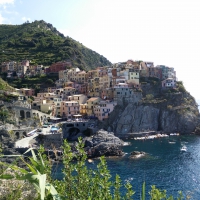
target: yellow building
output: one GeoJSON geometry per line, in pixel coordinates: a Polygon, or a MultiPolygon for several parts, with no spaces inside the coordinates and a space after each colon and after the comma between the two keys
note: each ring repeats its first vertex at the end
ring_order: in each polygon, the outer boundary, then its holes
{"type": "Polygon", "coordinates": [[[87,103],[83,104],[80,104],[80,114],[85,115],[87,114],[87,103]]]}
{"type": "Polygon", "coordinates": [[[88,96],[92,97],[99,96],[100,89],[99,86],[99,77],[95,77],[94,79],[89,79],[88,82],[88,96]]]}
{"type": "Polygon", "coordinates": [[[81,72],[77,72],[74,76],[74,81],[78,82],[79,83],[85,83],[87,80],[87,73],[84,71],[79,71],[81,72]]]}
{"type": "Polygon", "coordinates": [[[98,70],[91,70],[87,72],[88,76],[88,78],[92,78],[92,79],[96,77],[99,77],[99,73],[98,70]]]}
{"type": "Polygon", "coordinates": [[[105,88],[109,88],[110,82],[109,80],[112,79],[107,75],[100,77],[99,80],[99,87],[101,90],[105,88]]]}
{"type": "Polygon", "coordinates": [[[93,110],[95,105],[97,105],[100,100],[100,98],[98,97],[94,97],[87,100],[87,115],[90,116],[94,116],[94,114],[93,110]]]}

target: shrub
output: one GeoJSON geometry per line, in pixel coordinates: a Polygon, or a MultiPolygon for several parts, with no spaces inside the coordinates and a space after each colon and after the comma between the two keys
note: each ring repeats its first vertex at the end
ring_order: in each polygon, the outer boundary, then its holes
{"type": "MultiPolygon", "coordinates": [[[[116,174],[115,181],[111,181],[111,176],[106,164],[105,158],[102,156],[96,170],[89,169],[85,164],[86,162],[87,156],[83,148],[84,146],[81,140],[79,138],[79,142],[76,147],[76,154],[73,153],[69,144],[64,140],[63,153],[63,174],[64,178],[61,180],[53,180],[51,177],[52,173],[52,163],[47,157],[44,153],[44,149],[42,146],[38,151],[38,155],[36,155],[33,149],[27,150],[32,152],[32,157],[29,157],[29,162],[23,158],[25,156],[18,156],[23,162],[26,166],[26,169],[23,169],[13,164],[7,166],[12,169],[14,173],[10,174],[6,174],[4,173],[0,175],[0,179],[5,179],[24,180],[28,182],[33,185],[37,194],[39,194],[41,200],[48,199],[60,200],[63,199],[91,199],[100,199],[104,200],[109,199],[109,200],[132,199],[134,192],[130,183],[124,185],[127,191],[125,195],[122,195],[121,190],[122,185],[120,177],[116,174]]],[[[167,198],[166,191],[157,189],[154,185],[149,193],[151,199],[162,200],[160,199],[173,199],[172,195],[168,198],[167,198]]],[[[142,200],[145,200],[145,182],[142,187],[142,200]]],[[[180,192],[178,199],[180,200],[183,198],[180,192]]],[[[19,195],[18,197],[12,196],[13,200],[19,199],[19,195]]],[[[32,197],[32,199],[38,199],[36,196],[36,198],[32,197]]],[[[22,188],[18,188],[19,191],[22,188]]],[[[21,195],[20,191],[18,194],[21,195]]]]}
{"type": "Polygon", "coordinates": [[[147,94],[146,97],[147,100],[152,100],[154,98],[153,94],[147,94]]]}
{"type": "Polygon", "coordinates": [[[172,105],[168,105],[167,108],[171,110],[172,109],[172,105]]]}
{"type": "Polygon", "coordinates": [[[179,85],[178,89],[179,91],[184,93],[185,91],[186,93],[186,90],[184,86],[183,85],[179,85]]]}

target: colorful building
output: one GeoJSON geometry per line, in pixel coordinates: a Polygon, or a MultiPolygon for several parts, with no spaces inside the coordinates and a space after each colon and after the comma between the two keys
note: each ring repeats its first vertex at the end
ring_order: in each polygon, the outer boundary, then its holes
{"type": "Polygon", "coordinates": [[[113,111],[115,106],[116,106],[116,102],[108,101],[100,101],[97,106],[96,104],[94,107],[94,113],[95,117],[96,117],[101,121],[109,117],[110,113],[113,111]]]}
{"type": "Polygon", "coordinates": [[[169,78],[162,81],[162,87],[163,89],[170,88],[175,88],[176,86],[176,80],[172,78],[169,78]]]}
{"type": "Polygon", "coordinates": [[[63,117],[72,117],[74,115],[79,114],[79,103],[76,101],[64,101],[61,103],[60,110],[60,115],[63,117]]]}
{"type": "Polygon", "coordinates": [[[90,116],[94,116],[94,111],[93,110],[95,105],[97,105],[99,103],[100,99],[99,97],[93,97],[87,100],[87,115],[90,116]]]}

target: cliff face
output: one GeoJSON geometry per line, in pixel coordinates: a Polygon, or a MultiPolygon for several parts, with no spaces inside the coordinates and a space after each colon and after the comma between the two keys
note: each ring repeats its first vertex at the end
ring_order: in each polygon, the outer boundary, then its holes
{"type": "Polygon", "coordinates": [[[125,103],[122,105],[117,105],[114,110],[111,114],[108,120],[103,123],[103,128],[109,131],[113,131],[117,135],[129,133],[148,131],[148,130],[155,131],[162,131],[166,133],[178,133],[183,134],[190,133],[194,132],[200,120],[198,107],[196,103],[194,98],[187,92],[176,92],[172,93],[162,92],[155,92],[153,95],[149,93],[143,88],[142,99],[136,103],[125,103]]]}

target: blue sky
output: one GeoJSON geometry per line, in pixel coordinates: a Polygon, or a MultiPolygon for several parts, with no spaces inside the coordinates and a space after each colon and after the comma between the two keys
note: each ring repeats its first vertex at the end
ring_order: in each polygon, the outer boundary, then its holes
{"type": "Polygon", "coordinates": [[[33,21],[42,19],[51,24],[64,34],[69,36],[104,56],[112,62],[116,62],[125,61],[129,59],[149,61],[154,61],[155,64],[162,64],[176,68],[178,79],[183,81],[186,88],[197,100],[200,100],[199,84],[200,70],[199,62],[200,44],[200,1],[196,0],[56,0],[0,0],[0,24],[22,24],[25,20],[33,21]]]}

